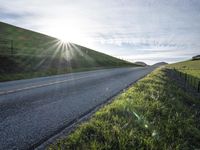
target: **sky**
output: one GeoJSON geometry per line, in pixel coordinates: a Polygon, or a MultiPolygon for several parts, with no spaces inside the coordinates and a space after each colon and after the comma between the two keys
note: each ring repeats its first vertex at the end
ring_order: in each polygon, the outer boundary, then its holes
{"type": "Polygon", "coordinates": [[[138,61],[143,61],[149,64],[153,64],[157,62],[164,61],[170,63],[189,59],[195,55],[200,54],[200,0],[0,0],[0,21],[12,24],[21,27],[43,33],[60,39],[64,41],[68,41],[79,44],[110,55],[128,60],[133,62],[138,61]]]}

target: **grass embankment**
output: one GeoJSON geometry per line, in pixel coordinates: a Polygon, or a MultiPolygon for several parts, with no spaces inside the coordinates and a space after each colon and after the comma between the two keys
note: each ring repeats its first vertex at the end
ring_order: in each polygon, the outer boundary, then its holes
{"type": "Polygon", "coordinates": [[[134,67],[138,65],[98,52],[82,46],[71,43],[63,43],[57,39],[46,35],[31,31],[0,22],[0,60],[1,64],[0,73],[0,81],[12,80],[42,76],[53,75],[63,73],[74,72],[84,70],[92,70],[100,68],[123,67],[133,66],[134,67]]]}
{"type": "Polygon", "coordinates": [[[126,91],[120,95],[110,104],[105,106],[95,113],[89,121],[82,124],[66,138],[59,140],[53,145],[49,147],[50,150],[55,149],[191,149],[200,148],[200,119],[199,113],[200,100],[182,90],[168,75],[167,70],[161,69],[163,70],[157,70],[135,84],[126,91]]]}
{"type": "Polygon", "coordinates": [[[169,67],[177,69],[177,70],[195,77],[200,78],[200,60],[188,60],[190,61],[186,61],[173,64],[169,65],[169,67]]]}

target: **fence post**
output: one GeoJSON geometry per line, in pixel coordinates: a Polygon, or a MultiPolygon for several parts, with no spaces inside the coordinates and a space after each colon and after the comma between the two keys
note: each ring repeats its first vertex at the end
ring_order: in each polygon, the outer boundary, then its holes
{"type": "Polygon", "coordinates": [[[198,81],[198,92],[200,92],[200,81],[198,81]]]}
{"type": "Polygon", "coordinates": [[[185,83],[187,80],[187,74],[185,72],[185,83]]]}
{"type": "Polygon", "coordinates": [[[191,79],[189,75],[187,76],[188,84],[191,84],[191,79]]]}
{"type": "Polygon", "coordinates": [[[183,73],[183,77],[184,81],[185,84],[184,84],[186,88],[187,84],[187,74],[185,73],[183,73]]]}
{"type": "Polygon", "coordinates": [[[198,91],[198,78],[195,78],[195,87],[198,91]]]}
{"type": "Polygon", "coordinates": [[[194,84],[194,77],[192,77],[191,80],[191,84],[194,88],[195,87],[194,84]]]}
{"type": "Polygon", "coordinates": [[[11,40],[11,54],[13,55],[14,54],[13,45],[13,40],[11,40]]]}

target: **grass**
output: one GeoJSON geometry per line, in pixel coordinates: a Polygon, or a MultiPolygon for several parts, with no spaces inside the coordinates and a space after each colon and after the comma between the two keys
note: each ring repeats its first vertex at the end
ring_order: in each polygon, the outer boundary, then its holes
{"type": "Polygon", "coordinates": [[[59,140],[49,147],[48,150],[61,149],[112,149],[179,149],[195,149],[200,148],[200,115],[200,110],[199,108],[200,100],[187,93],[180,87],[176,83],[169,75],[167,69],[158,69],[146,77],[139,81],[115,99],[112,103],[105,106],[95,113],[90,120],[78,126],[76,130],[71,133],[68,137],[59,140]]]}
{"type": "Polygon", "coordinates": [[[30,78],[40,76],[44,76],[58,74],[62,73],[75,72],[78,70],[92,70],[96,68],[124,67],[134,67],[138,66],[138,65],[104,54],[90,49],[76,44],[70,43],[63,43],[57,39],[46,35],[31,31],[0,22],[0,58],[1,62],[0,75],[0,81],[13,80],[17,79],[30,78]]]}

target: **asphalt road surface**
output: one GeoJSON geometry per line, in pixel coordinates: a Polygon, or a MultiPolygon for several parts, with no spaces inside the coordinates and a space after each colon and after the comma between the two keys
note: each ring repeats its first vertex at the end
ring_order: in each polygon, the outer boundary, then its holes
{"type": "Polygon", "coordinates": [[[142,68],[125,68],[107,69],[101,70],[67,74],[68,75],[59,75],[48,77],[44,77],[32,79],[14,81],[4,82],[0,83],[0,149],[4,150],[7,149],[27,149],[36,145],[45,139],[53,135],[55,132],[64,127],[70,122],[96,106],[106,101],[114,95],[115,95],[129,85],[155,69],[154,67],[148,67],[142,68]]]}

